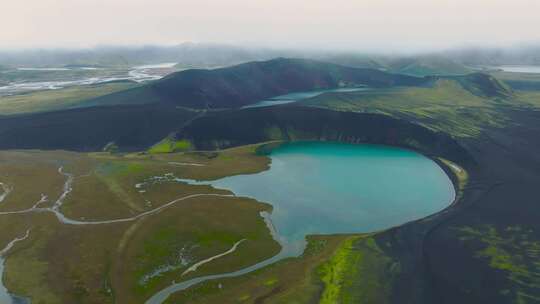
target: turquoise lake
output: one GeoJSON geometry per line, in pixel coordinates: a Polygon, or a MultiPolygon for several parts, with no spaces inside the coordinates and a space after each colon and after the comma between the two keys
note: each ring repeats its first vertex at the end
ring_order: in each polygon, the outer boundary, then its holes
{"type": "Polygon", "coordinates": [[[236,195],[249,197],[272,204],[274,208],[270,216],[272,222],[281,240],[286,243],[303,241],[307,234],[324,234],[370,232],[388,228],[430,215],[445,208],[454,200],[455,194],[453,185],[444,171],[432,160],[418,153],[408,150],[384,146],[320,142],[297,142],[283,145],[273,150],[270,155],[272,160],[270,169],[257,174],[233,176],[211,182],[214,187],[232,190],[236,195]]]}
{"type": "Polygon", "coordinates": [[[283,145],[271,151],[271,169],[256,174],[232,176],[208,182],[179,179],[179,181],[195,184],[210,184],[215,187],[230,190],[238,196],[252,197],[260,201],[270,203],[273,207],[271,214],[263,214],[273,228],[273,234],[283,247],[280,253],[266,260],[236,271],[199,277],[178,283],[174,283],[152,296],[145,304],[161,304],[172,294],[205,281],[239,276],[252,272],[283,259],[302,254],[306,244],[305,236],[311,234],[364,233],[385,229],[434,214],[448,206],[455,198],[454,187],[446,174],[434,161],[416,152],[392,147],[373,145],[359,145],[324,142],[296,142],[283,145]]]}

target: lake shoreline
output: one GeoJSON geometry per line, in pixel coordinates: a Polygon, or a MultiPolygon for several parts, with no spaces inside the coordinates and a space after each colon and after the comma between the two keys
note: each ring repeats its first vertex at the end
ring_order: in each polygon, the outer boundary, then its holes
{"type": "MultiPolygon", "coordinates": [[[[274,237],[282,246],[282,250],[276,256],[251,266],[234,272],[212,275],[196,278],[183,282],[174,284],[164,289],[156,294],[145,303],[150,304],[162,303],[170,295],[199,283],[209,280],[237,276],[256,270],[288,257],[298,257],[303,253],[305,246],[306,238],[312,235],[321,235],[320,231],[319,233],[305,233],[302,238],[304,246],[298,247],[292,243],[288,239],[276,234],[274,237]],[[298,249],[290,249],[295,247],[298,249]]],[[[449,202],[448,206],[434,213],[418,218],[384,228],[361,232],[356,231],[327,233],[321,233],[325,235],[354,235],[370,233],[379,233],[403,225],[412,221],[416,221],[431,216],[442,211],[452,205],[456,198],[455,192],[452,198],[449,202]]],[[[275,214],[276,210],[275,200],[263,199],[254,195],[245,195],[245,193],[238,193],[234,190],[219,184],[219,181],[197,181],[182,179],[176,181],[199,184],[207,184],[220,189],[229,189],[238,196],[245,197],[249,197],[260,201],[264,201],[272,204],[273,208],[272,214],[268,219],[272,224],[271,216],[275,214]]],[[[271,157],[272,161],[269,169],[260,172],[259,174],[272,170],[276,160],[270,156],[275,149],[282,149],[288,145],[301,144],[303,142],[275,142],[270,144],[262,144],[256,149],[256,153],[265,155],[271,157]]],[[[388,149],[393,152],[406,151],[407,155],[412,155],[425,156],[415,151],[402,149],[396,147],[381,145],[359,145],[333,142],[334,145],[344,145],[341,147],[369,147],[375,149],[388,149]]],[[[432,164],[441,170],[443,175],[449,179],[449,183],[452,184],[452,189],[456,189],[453,180],[446,174],[448,174],[434,158],[426,157],[432,164]]],[[[255,177],[249,174],[243,176],[248,176],[255,177]]],[[[242,175],[235,177],[242,178],[242,175]]],[[[307,141],[308,144],[313,142],[307,141]]],[[[331,143],[322,143],[325,144],[333,144],[331,143]]],[[[318,142],[315,144],[322,144],[318,142]]]]}

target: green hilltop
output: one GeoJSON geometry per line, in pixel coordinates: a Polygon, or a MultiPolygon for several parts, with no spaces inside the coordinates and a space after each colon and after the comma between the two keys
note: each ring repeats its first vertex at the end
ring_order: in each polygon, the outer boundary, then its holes
{"type": "Polygon", "coordinates": [[[444,77],[433,77],[430,85],[422,87],[403,87],[342,93],[326,93],[297,103],[303,105],[319,107],[341,111],[377,113],[414,121],[430,128],[445,132],[460,137],[478,136],[485,126],[501,126],[505,120],[504,116],[495,109],[502,103],[509,103],[513,95],[512,91],[505,85],[493,77],[485,74],[471,74],[466,76],[444,77]]]}
{"type": "Polygon", "coordinates": [[[390,71],[397,73],[418,76],[443,75],[461,75],[473,72],[469,68],[453,60],[440,56],[431,55],[427,56],[407,57],[389,60],[386,65],[390,71]]]}

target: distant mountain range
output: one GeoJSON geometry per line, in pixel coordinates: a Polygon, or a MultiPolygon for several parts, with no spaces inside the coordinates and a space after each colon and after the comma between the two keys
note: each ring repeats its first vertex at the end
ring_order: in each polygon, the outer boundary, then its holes
{"type": "Polygon", "coordinates": [[[487,66],[510,65],[540,65],[540,45],[529,46],[506,48],[467,48],[452,50],[440,53],[440,55],[458,62],[464,65],[473,66],[487,66]]]}
{"type": "Polygon", "coordinates": [[[339,64],[354,67],[380,69],[391,72],[421,76],[430,75],[451,75],[468,73],[471,66],[491,66],[515,64],[520,65],[540,65],[540,46],[535,46],[508,48],[465,48],[446,51],[409,55],[398,54],[392,55],[384,55],[354,51],[337,51],[297,50],[258,48],[253,47],[249,48],[230,45],[206,43],[183,43],[174,46],[108,47],[99,47],[91,49],[51,49],[12,51],[0,51],[0,65],[11,66],[43,67],[86,66],[96,67],[101,66],[130,66],[144,64],[171,62],[176,62],[178,68],[210,68],[230,66],[253,61],[263,61],[278,57],[299,58],[311,59],[339,64]]]}
{"type": "Polygon", "coordinates": [[[169,46],[153,46],[129,47],[107,46],[88,49],[47,49],[12,51],[0,51],[0,65],[16,67],[20,66],[29,67],[119,67],[170,62],[177,63],[179,68],[205,67],[219,67],[232,65],[255,60],[264,60],[292,53],[262,49],[252,49],[220,44],[206,44],[184,43],[179,45],[169,46]]]}

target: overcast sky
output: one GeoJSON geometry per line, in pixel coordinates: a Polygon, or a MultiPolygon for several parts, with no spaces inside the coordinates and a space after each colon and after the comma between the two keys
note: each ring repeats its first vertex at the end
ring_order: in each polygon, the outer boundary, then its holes
{"type": "Polygon", "coordinates": [[[210,42],[282,48],[314,48],[398,51],[402,50],[435,49],[464,46],[509,46],[517,43],[540,42],[540,0],[192,0],[1,0],[0,27],[0,49],[12,48],[61,47],[69,48],[105,45],[174,44],[188,41],[197,42],[210,42]]]}

